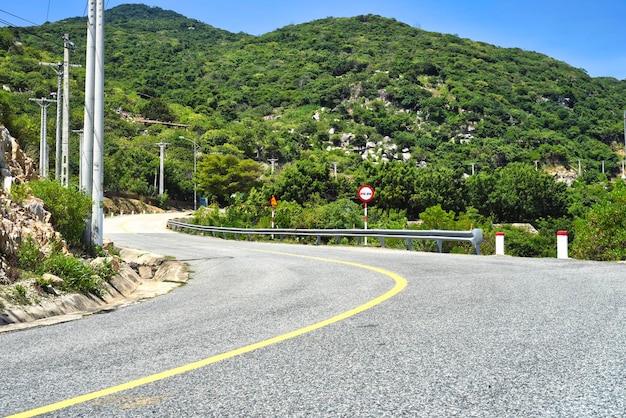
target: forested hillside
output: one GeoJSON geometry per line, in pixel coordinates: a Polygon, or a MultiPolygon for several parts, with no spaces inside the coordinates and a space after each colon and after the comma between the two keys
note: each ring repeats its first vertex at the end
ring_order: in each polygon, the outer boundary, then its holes
{"type": "MultiPolygon", "coordinates": [[[[260,203],[270,194],[301,205],[355,198],[355,187],[366,181],[380,190],[373,205],[384,211],[400,210],[413,219],[434,204],[459,213],[471,208],[496,221],[531,221],[546,217],[574,219],[595,199],[575,188],[620,177],[624,146],[623,110],[626,106],[626,81],[591,77],[584,71],[539,53],[499,47],[451,35],[429,32],[386,18],[371,15],[348,18],[329,18],[286,27],[261,36],[230,33],[169,11],[140,5],[122,5],[106,11],[106,76],[105,189],[154,196],[160,142],[168,142],[165,175],[168,197],[191,200],[194,181],[192,177],[193,140],[199,145],[198,188],[200,194],[223,205],[232,202],[232,193],[254,191],[260,203]],[[538,187],[557,170],[572,169],[575,177],[580,167],[580,176],[571,191],[554,182],[538,187]],[[238,164],[249,159],[265,164],[257,168],[246,162],[245,176],[235,177],[225,156],[235,156],[238,164]],[[528,196],[512,205],[501,193],[528,196]],[[543,193],[544,204],[524,187],[543,193]],[[275,160],[276,173],[270,173],[268,160],[275,160]]],[[[62,60],[62,34],[68,33],[77,47],[71,62],[81,64],[84,60],[86,18],[76,18],[35,27],[0,29],[0,81],[6,88],[0,91],[0,120],[34,157],[38,152],[39,106],[27,99],[56,92],[56,74],[38,63],[62,60]]],[[[84,69],[72,69],[72,129],[82,128],[84,69]]],[[[78,172],[78,158],[70,158],[72,173],[78,172]]],[[[72,141],[73,154],[78,152],[77,138],[72,141]]],[[[50,118],[49,132],[54,132],[54,118],[50,118]]]]}

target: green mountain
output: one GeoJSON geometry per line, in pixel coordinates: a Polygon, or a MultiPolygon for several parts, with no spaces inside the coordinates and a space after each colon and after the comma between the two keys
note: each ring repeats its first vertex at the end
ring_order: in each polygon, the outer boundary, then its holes
{"type": "MultiPolygon", "coordinates": [[[[202,153],[228,153],[264,162],[275,157],[279,165],[303,159],[337,162],[341,174],[364,179],[363,160],[378,162],[398,160],[412,166],[447,167],[460,174],[476,170],[489,172],[514,162],[545,168],[583,166],[585,178],[593,182],[604,168],[608,176],[619,175],[624,151],[623,111],[626,107],[626,81],[609,78],[592,78],[586,72],[539,53],[499,47],[451,35],[428,32],[391,19],[371,15],[348,18],[330,18],[285,27],[261,36],[230,33],[169,11],[140,5],[122,5],[106,11],[106,127],[105,188],[148,195],[155,193],[155,170],[158,165],[158,142],[169,142],[166,166],[166,188],[170,197],[189,200],[193,186],[189,169],[192,159],[191,144],[179,136],[196,140],[202,153]],[[144,119],[166,123],[136,122],[144,119]]],[[[0,83],[7,87],[0,92],[0,123],[6,125],[32,155],[38,154],[39,107],[27,98],[47,96],[56,90],[56,74],[38,63],[62,60],[61,34],[68,33],[77,47],[71,62],[81,64],[84,60],[86,18],[75,18],[36,27],[0,29],[0,83]]],[[[81,69],[72,69],[72,129],[81,129],[84,76],[81,69]]],[[[70,158],[70,169],[76,174],[78,158],[70,158]]],[[[49,132],[55,132],[51,116],[49,132]]],[[[77,154],[76,140],[71,149],[77,154]]]]}

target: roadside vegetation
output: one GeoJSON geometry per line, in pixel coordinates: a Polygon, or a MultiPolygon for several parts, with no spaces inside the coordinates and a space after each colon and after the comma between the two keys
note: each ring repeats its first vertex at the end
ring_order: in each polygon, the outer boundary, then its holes
{"type": "Polygon", "coordinates": [[[61,293],[77,293],[101,295],[105,284],[114,276],[115,270],[109,259],[114,255],[105,253],[101,248],[82,244],[81,237],[88,211],[91,207],[91,200],[76,189],[62,187],[57,181],[37,180],[29,183],[15,185],[12,189],[11,199],[20,203],[31,195],[43,200],[45,210],[51,213],[50,222],[61,236],[59,240],[51,239],[45,242],[32,231],[22,235],[15,256],[8,259],[6,279],[0,283],[0,305],[12,304],[21,305],[31,304],[61,293]],[[95,257],[104,257],[103,261],[96,263],[89,262],[95,257]]]}

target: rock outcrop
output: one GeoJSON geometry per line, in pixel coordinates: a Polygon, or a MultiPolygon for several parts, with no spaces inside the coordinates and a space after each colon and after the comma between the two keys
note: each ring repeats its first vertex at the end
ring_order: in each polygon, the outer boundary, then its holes
{"type": "Polygon", "coordinates": [[[0,175],[2,187],[6,193],[10,192],[11,183],[29,181],[37,178],[36,168],[34,162],[23,152],[15,138],[11,136],[9,131],[5,127],[0,125],[0,175]]]}
{"type": "Polygon", "coordinates": [[[60,234],[54,230],[50,222],[51,214],[44,209],[43,200],[32,197],[28,197],[19,203],[10,200],[10,191],[12,183],[23,183],[37,178],[35,167],[31,159],[26,156],[19,146],[17,141],[4,126],[0,126],[0,182],[3,186],[0,190],[0,284],[9,284],[14,276],[11,270],[11,263],[15,258],[23,241],[30,238],[44,255],[50,253],[52,245],[60,246],[63,251],[68,250],[60,234]]]}
{"type": "MultiPolygon", "coordinates": [[[[126,249],[119,249],[120,257],[106,260],[114,265],[115,275],[104,287],[102,294],[97,295],[60,292],[56,289],[63,287],[63,278],[45,274],[46,288],[33,279],[23,279],[16,266],[20,249],[26,240],[32,240],[43,259],[54,251],[70,252],[61,235],[55,231],[50,221],[52,215],[45,209],[43,200],[33,197],[19,197],[20,202],[11,200],[10,185],[27,182],[37,178],[34,164],[22,151],[17,142],[4,127],[0,126],[0,187],[0,210],[0,332],[9,331],[42,324],[56,323],[79,318],[86,314],[113,309],[140,300],[166,293],[187,280],[188,276],[185,265],[158,255],[142,253],[126,249]],[[21,301],[15,304],[15,294],[21,301]],[[8,294],[14,297],[4,298],[8,294]]],[[[96,259],[90,263],[101,263],[105,260],[96,259]]]]}

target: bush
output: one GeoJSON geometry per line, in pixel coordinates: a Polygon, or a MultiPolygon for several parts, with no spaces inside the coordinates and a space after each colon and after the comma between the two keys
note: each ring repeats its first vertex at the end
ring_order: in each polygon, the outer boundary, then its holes
{"type": "Polygon", "coordinates": [[[30,271],[36,271],[40,266],[44,258],[44,254],[40,251],[38,246],[35,241],[32,237],[28,236],[27,238],[23,240],[19,248],[17,256],[18,266],[19,268],[30,271]]]}
{"type": "Polygon", "coordinates": [[[604,261],[626,260],[626,185],[620,182],[611,193],[596,204],[581,218],[576,221],[574,225],[575,237],[571,249],[572,256],[576,258],[604,261]]]}
{"type": "Polygon", "coordinates": [[[507,226],[502,228],[505,234],[506,255],[521,257],[556,257],[556,249],[554,245],[555,238],[551,238],[540,234],[534,234],[522,228],[511,227],[507,226]]]}
{"type": "Polygon", "coordinates": [[[63,290],[70,291],[77,291],[86,294],[90,293],[100,295],[102,291],[105,282],[103,278],[99,276],[85,263],[81,260],[72,256],[68,256],[58,253],[53,255],[44,262],[43,269],[48,272],[64,279],[63,290]]]}
{"type": "Polygon", "coordinates": [[[30,185],[33,195],[43,200],[45,209],[51,213],[51,222],[57,232],[61,233],[69,246],[78,248],[81,244],[82,234],[85,227],[85,222],[90,212],[92,205],[92,201],[83,193],[79,191],[74,187],[65,188],[59,182],[48,180],[34,180],[30,185]]]}

